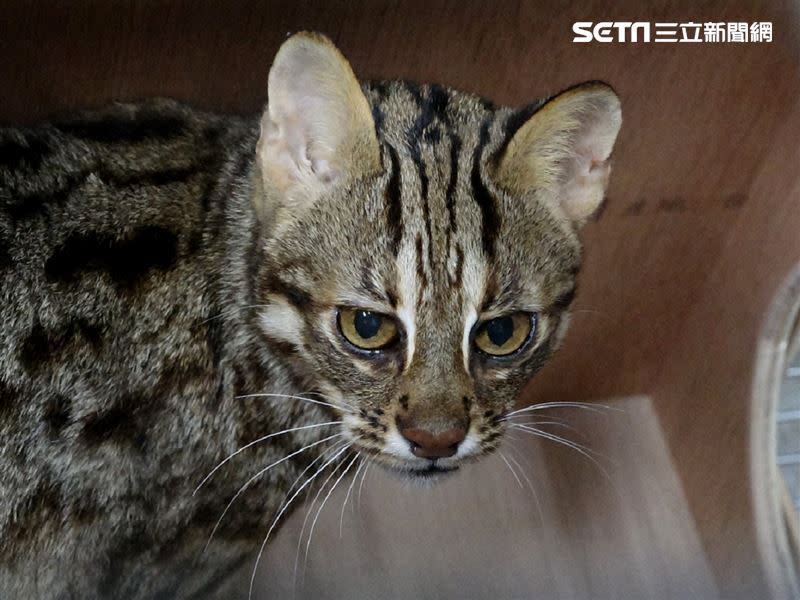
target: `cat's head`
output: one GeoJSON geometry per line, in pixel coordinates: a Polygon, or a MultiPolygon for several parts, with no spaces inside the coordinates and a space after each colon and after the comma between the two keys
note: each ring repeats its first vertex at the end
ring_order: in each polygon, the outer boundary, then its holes
{"type": "Polygon", "coordinates": [[[503,431],[504,419],[527,380],[542,366],[563,336],[580,264],[579,227],[601,206],[610,170],[609,157],[622,120],[619,101],[607,84],[587,83],[521,110],[497,108],[475,96],[439,87],[393,82],[360,86],[346,60],[326,37],[299,33],[283,43],[269,75],[269,103],[262,120],[257,162],[261,179],[255,203],[266,231],[267,276],[262,283],[261,325],[265,334],[342,413],[345,433],[357,448],[388,467],[427,478],[496,448],[503,431]]]}

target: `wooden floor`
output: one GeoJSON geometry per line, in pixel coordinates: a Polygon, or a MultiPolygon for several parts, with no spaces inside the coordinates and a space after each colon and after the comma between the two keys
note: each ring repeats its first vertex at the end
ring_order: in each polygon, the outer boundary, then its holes
{"type": "MultiPolygon", "coordinates": [[[[645,396],[626,417],[630,429],[597,445],[629,467],[606,489],[594,470],[576,465],[575,457],[536,447],[517,450],[533,463],[546,505],[545,524],[537,524],[529,493],[514,488],[501,462],[487,463],[443,490],[401,493],[383,510],[393,484],[369,479],[360,521],[349,518],[346,536],[320,535],[312,548],[305,590],[327,589],[334,597],[351,584],[365,591],[391,583],[410,592],[426,581],[434,587],[461,584],[482,593],[493,588],[560,597],[650,597],[686,586],[689,591],[728,598],[766,598],[771,570],[759,548],[756,513],[763,493],[752,459],[753,390],[757,344],[772,300],[785,276],[800,260],[800,36],[798,5],[791,0],[690,2],[574,1],[565,6],[528,1],[380,1],[133,0],[112,3],[101,0],[3,0],[0,24],[0,122],[29,122],[66,109],[152,95],[171,96],[214,109],[253,111],[264,105],[268,67],[286,32],[312,28],[329,34],[350,59],[358,75],[436,81],[479,93],[501,103],[522,104],[582,80],[603,78],[616,88],[622,100],[624,118],[606,210],[585,232],[586,254],[573,325],[561,353],[530,386],[521,402],[645,396]],[[771,21],[775,40],[768,44],[572,44],[574,20],[635,20],[662,21],[771,21]],[[415,513],[417,527],[406,526],[409,512],[434,508],[442,513],[415,513]],[[561,493],[573,493],[575,502],[560,504],[561,493]],[[336,568],[340,550],[352,562],[336,568]],[[385,581],[371,576],[372,571],[393,574],[385,581]],[[435,551],[434,539],[444,540],[447,549],[435,551]]],[[[581,421],[582,431],[593,440],[605,430],[581,421]]],[[[281,541],[291,546],[291,530],[281,541]]]]}

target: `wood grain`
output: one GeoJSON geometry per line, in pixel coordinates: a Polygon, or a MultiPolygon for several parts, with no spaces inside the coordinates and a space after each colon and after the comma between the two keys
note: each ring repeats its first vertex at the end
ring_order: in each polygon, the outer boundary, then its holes
{"type": "MultiPolygon", "coordinates": [[[[328,33],[348,56],[359,76],[434,80],[479,93],[501,103],[521,104],[585,79],[610,81],[623,99],[624,119],[607,206],[600,219],[585,229],[586,257],[574,323],[561,353],[531,385],[522,401],[575,400],[639,394],[649,395],[688,506],[687,519],[693,526],[723,597],[765,597],[768,573],[757,550],[750,461],[750,419],[756,342],[770,302],[785,274],[800,260],[800,149],[800,46],[797,5],[788,0],[749,3],[715,0],[701,5],[690,1],[605,3],[592,1],[547,6],[534,2],[383,1],[333,2],[166,0],[53,2],[4,0],[0,24],[0,122],[30,122],[72,108],[155,95],[175,97],[207,108],[251,112],[263,106],[269,62],[287,32],[310,28],[328,33]],[[773,21],[776,40],[770,44],[572,44],[571,24],[576,20],[773,21]]],[[[506,543],[500,531],[486,539],[487,550],[506,543]]],[[[521,540],[514,541],[519,554],[531,551],[521,540]]],[[[583,539],[572,537],[576,552],[583,539]]],[[[548,468],[559,469],[558,456],[548,468]]]]}

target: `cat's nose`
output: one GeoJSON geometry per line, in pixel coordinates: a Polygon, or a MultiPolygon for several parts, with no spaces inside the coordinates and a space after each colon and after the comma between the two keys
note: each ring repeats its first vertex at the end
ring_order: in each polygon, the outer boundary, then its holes
{"type": "Polygon", "coordinates": [[[420,428],[404,427],[398,422],[398,428],[402,436],[409,441],[412,453],[417,457],[430,459],[450,457],[456,454],[459,444],[466,438],[466,429],[462,427],[455,427],[439,433],[434,433],[420,428]]]}

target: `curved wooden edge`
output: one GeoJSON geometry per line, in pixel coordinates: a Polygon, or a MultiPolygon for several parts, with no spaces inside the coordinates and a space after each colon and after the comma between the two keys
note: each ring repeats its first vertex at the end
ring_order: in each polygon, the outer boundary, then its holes
{"type": "Polygon", "coordinates": [[[758,554],[773,599],[800,598],[800,576],[786,525],[782,495],[783,482],[776,462],[777,448],[777,427],[776,414],[787,362],[789,341],[800,314],[800,265],[797,265],[785,280],[773,301],[764,323],[757,348],[751,400],[750,440],[751,488],[758,554]]]}

